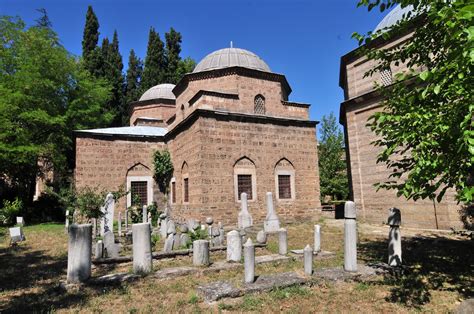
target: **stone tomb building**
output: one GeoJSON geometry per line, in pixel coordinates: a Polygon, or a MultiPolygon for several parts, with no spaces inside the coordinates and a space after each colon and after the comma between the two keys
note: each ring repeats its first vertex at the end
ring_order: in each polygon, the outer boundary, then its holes
{"type": "MultiPolygon", "coordinates": [[[[401,209],[403,225],[413,227],[449,229],[454,226],[460,226],[458,207],[453,197],[453,190],[448,193],[445,201],[439,203],[428,200],[408,201],[402,197],[397,197],[394,190],[382,190],[376,191],[375,183],[387,181],[391,171],[383,164],[376,164],[377,156],[381,149],[375,147],[371,144],[376,138],[375,134],[366,126],[369,117],[378,111],[383,110],[381,94],[374,89],[374,82],[387,86],[392,85],[392,78],[394,74],[405,69],[403,63],[398,66],[393,65],[388,69],[371,77],[364,77],[365,73],[376,64],[358,53],[362,47],[348,53],[341,58],[340,77],[340,86],[344,91],[344,99],[340,107],[340,122],[344,128],[346,147],[346,155],[351,195],[360,213],[359,217],[373,223],[381,223],[386,222],[389,208],[394,207],[401,209]]],[[[399,5],[393,9],[379,24],[373,32],[395,25],[411,8],[409,7],[402,9],[399,5]]],[[[371,43],[378,48],[383,49],[400,45],[409,40],[412,33],[410,32],[387,41],[380,37],[371,43]]]]}
{"type": "Polygon", "coordinates": [[[228,48],[215,51],[207,56],[198,64],[193,72],[185,75],[177,85],[164,84],[153,87],[144,93],[139,100],[130,104],[130,126],[124,127],[76,131],[76,157],[75,180],[77,188],[85,186],[99,186],[112,191],[122,185],[132,193],[118,203],[120,211],[131,205],[137,194],[140,204],[162,203],[162,196],[153,178],[152,154],[157,150],[170,150],[174,171],[170,186],[170,202],[174,219],[196,218],[202,220],[208,216],[226,223],[235,223],[240,206],[240,192],[247,192],[249,201],[249,210],[257,222],[265,218],[265,192],[272,191],[277,212],[285,220],[303,219],[311,216],[316,208],[320,207],[318,161],[316,135],[316,122],[309,120],[309,104],[297,103],[287,100],[292,90],[284,75],[272,72],[267,64],[255,54],[244,49],[228,48]]]}

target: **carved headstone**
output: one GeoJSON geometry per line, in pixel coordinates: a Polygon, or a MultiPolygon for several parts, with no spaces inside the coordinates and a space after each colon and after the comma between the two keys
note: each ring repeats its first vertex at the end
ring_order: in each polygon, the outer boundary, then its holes
{"type": "Polygon", "coordinates": [[[173,249],[174,240],[175,236],[174,234],[170,233],[167,237],[164,244],[164,252],[171,252],[173,249]]]}
{"type": "Polygon", "coordinates": [[[106,197],[104,206],[100,207],[103,214],[103,216],[101,220],[100,231],[100,236],[104,236],[105,232],[110,231],[114,232],[113,231],[113,224],[115,205],[115,201],[112,193],[108,193],[106,197]]]}
{"type": "Polygon", "coordinates": [[[241,210],[238,215],[238,228],[247,228],[252,226],[253,224],[253,220],[249,212],[248,211],[248,207],[247,194],[245,193],[241,193],[241,210]]]}
{"type": "Polygon", "coordinates": [[[115,258],[119,256],[120,247],[119,245],[115,243],[115,239],[114,234],[112,231],[108,231],[104,233],[103,239],[105,255],[109,258],[115,258]]]}
{"type": "Polygon", "coordinates": [[[279,218],[278,217],[274,209],[273,198],[272,193],[267,191],[266,196],[267,214],[264,223],[264,228],[265,232],[278,232],[280,228],[279,218]]]}
{"type": "Polygon", "coordinates": [[[266,235],[265,231],[261,230],[257,233],[256,239],[257,243],[264,244],[267,242],[267,233],[266,235]]]}

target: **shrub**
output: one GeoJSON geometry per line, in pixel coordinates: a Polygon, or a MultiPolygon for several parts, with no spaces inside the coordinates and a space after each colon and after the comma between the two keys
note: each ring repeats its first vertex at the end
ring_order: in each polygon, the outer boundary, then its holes
{"type": "Polygon", "coordinates": [[[15,223],[15,219],[16,217],[20,212],[23,206],[22,202],[17,197],[14,201],[4,200],[3,202],[3,206],[0,210],[0,223],[4,225],[11,225],[15,223]]]}

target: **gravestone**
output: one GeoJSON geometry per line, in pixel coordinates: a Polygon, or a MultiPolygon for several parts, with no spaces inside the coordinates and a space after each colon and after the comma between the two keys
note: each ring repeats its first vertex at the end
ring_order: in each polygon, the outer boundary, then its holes
{"type": "Polygon", "coordinates": [[[313,250],[308,244],[304,249],[304,269],[305,275],[312,275],[313,261],[313,250]]]}
{"type": "Polygon", "coordinates": [[[180,242],[182,246],[187,246],[188,244],[191,240],[190,236],[186,233],[184,233],[180,235],[180,242]]]}
{"type": "Polygon", "coordinates": [[[66,232],[67,232],[69,225],[69,210],[66,210],[65,217],[65,228],[66,232]]]}
{"type": "Polygon", "coordinates": [[[125,230],[126,234],[128,232],[129,216],[129,211],[127,208],[125,211],[125,230]]]}
{"type": "Polygon", "coordinates": [[[173,220],[169,220],[166,225],[167,225],[167,234],[176,234],[176,226],[173,220]]]}
{"type": "Polygon", "coordinates": [[[389,234],[388,257],[388,264],[391,266],[401,266],[402,262],[402,258],[401,235],[400,229],[401,221],[401,211],[396,208],[391,208],[389,211],[388,224],[390,227],[389,234]]]}
{"type": "Polygon", "coordinates": [[[143,223],[147,223],[148,221],[147,206],[145,205],[143,205],[142,210],[142,221],[143,223]]]}
{"type": "Polygon", "coordinates": [[[219,237],[220,245],[224,245],[225,237],[225,231],[221,222],[218,223],[219,233],[219,237]]]}
{"type": "Polygon", "coordinates": [[[68,253],[67,276],[67,283],[78,283],[83,282],[90,278],[91,274],[91,265],[92,243],[92,225],[90,224],[76,225],[78,224],[72,224],[68,230],[69,239],[68,240],[68,253]]]}
{"type": "Polygon", "coordinates": [[[164,247],[164,252],[171,252],[173,249],[174,240],[175,236],[173,233],[170,233],[165,240],[164,247]]]}
{"type": "Polygon", "coordinates": [[[210,264],[209,251],[209,241],[205,240],[197,240],[193,242],[193,265],[198,266],[206,266],[210,264]]]}
{"type": "Polygon", "coordinates": [[[119,256],[119,253],[120,249],[119,245],[115,243],[115,237],[113,232],[112,231],[108,231],[106,232],[105,232],[103,237],[104,249],[106,257],[111,258],[115,258],[119,256]]]}
{"type": "Polygon", "coordinates": [[[167,232],[167,227],[168,229],[167,223],[168,225],[168,219],[166,215],[165,214],[161,214],[160,217],[161,218],[160,233],[162,238],[166,238],[168,233],[167,232]]]}
{"type": "Polygon", "coordinates": [[[188,226],[190,231],[192,232],[200,226],[200,223],[194,219],[193,218],[188,220],[188,226]]]}
{"type": "Polygon", "coordinates": [[[241,210],[238,215],[238,227],[239,229],[251,227],[253,224],[253,220],[249,212],[248,211],[248,206],[247,193],[243,192],[245,193],[241,193],[241,210]]]}
{"type": "Polygon", "coordinates": [[[264,223],[264,231],[268,233],[269,232],[278,232],[280,228],[279,218],[278,217],[274,209],[273,198],[272,193],[267,191],[266,196],[267,214],[264,223]]]}
{"type": "Polygon", "coordinates": [[[253,283],[255,279],[255,247],[250,237],[246,242],[243,247],[244,255],[244,271],[245,283],[253,283]]]}
{"type": "Polygon", "coordinates": [[[317,253],[321,251],[321,226],[319,225],[314,225],[314,252],[317,253]]]}
{"type": "Polygon", "coordinates": [[[344,224],[344,271],[355,272],[357,271],[357,236],[356,213],[356,207],[355,203],[351,201],[348,201],[345,203],[344,212],[345,219],[344,224]]]}
{"type": "Polygon", "coordinates": [[[240,235],[238,231],[234,230],[233,230],[228,233],[227,234],[227,261],[232,262],[240,262],[242,255],[242,244],[240,235]]]}
{"type": "Polygon", "coordinates": [[[16,224],[20,226],[24,226],[25,225],[24,218],[20,216],[16,217],[16,224]]]}
{"type": "Polygon", "coordinates": [[[23,241],[27,240],[26,239],[24,235],[21,227],[11,227],[13,228],[9,228],[10,238],[11,245],[12,244],[17,243],[23,241]]]}
{"type": "Polygon", "coordinates": [[[286,255],[287,253],[288,248],[287,241],[287,230],[283,228],[279,229],[279,254],[282,255],[286,255]]]}
{"type": "Polygon", "coordinates": [[[114,217],[115,201],[112,193],[108,193],[106,197],[104,206],[100,207],[103,214],[103,217],[101,218],[100,233],[101,236],[104,236],[105,232],[110,231],[114,232],[113,231],[113,221],[114,217]]]}
{"type": "Polygon", "coordinates": [[[265,231],[261,230],[257,233],[256,239],[257,243],[264,244],[267,242],[267,233],[266,235],[265,231]]]}
{"type": "Polygon", "coordinates": [[[96,244],[95,251],[95,257],[96,259],[100,259],[104,257],[104,245],[102,240],[98,240],[96,244]]]}
{"type": "Polygon", "coordinates": [[[181,234],[175,234],[174,237],[173,246],[173,250],[177,250],[180,249],[181,245],[181,234]]]}
{"type": "Polygon", "coordinates": [[[132,228],[133,244],[132,248],[133,252],[133,269],[134,273],[148,273],[152,271],[152,262],[151,239],[151,227],[149,223],[140,223],[136,224],[132,224],[132,228]]]}

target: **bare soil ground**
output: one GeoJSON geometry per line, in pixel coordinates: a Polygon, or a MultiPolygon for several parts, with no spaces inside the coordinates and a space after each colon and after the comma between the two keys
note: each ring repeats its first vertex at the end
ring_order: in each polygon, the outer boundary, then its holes
{"type": "MultiPolygon", "coordinates": [[[[227,279],[239,284],[243,279],[242,269],[198,276],[191,276],[163,281],[150,277],[131,283],[114,286],[89,286],[67,293],[60,289],[59,282],[65,279],[67,263],[67,238],[63,225],[44,224],[24,227],[27,241],[15,247],[9,247],[7,229],[0,229],[0,312],[90,312],[123,313],[173,312],[186,313],[213,312],[278,312],[299,313],[322,312],[451,312],[462,300],[474,296],[474,253],[474,242],[445,232],[424,232],[402,228],[403,242],[403,261],[408,268],[404,276],[396,277],[389,275],[379,276],[367,282],[355,282],[337,283],[318,281],[310,286],[296,286],[253,295],[248,295],[241,298],[223,300],[211,305],[205,303],[196,293],[196,287],[202,283],[227,279]]],[[[386,262],[388,226],[359,224],[359,259],[361,263],[386,262]]],[[[343,266],[343,220],[322,219],[322,249],[337,253],[333,259],[313,262],[315,268],[343,266]]],[[[288,225],[289,249],[301,249],[307,244],[312,244],[313,234],[313,222],[288,225]]],[[[258,265],[256,269],[256,275],[290,271],[302,272],[303,266],[299,259],[288,262],[258,265]]],[[[155,270],[174,266],[191,265],[191,257],[181,257],[177,259],[154,261],[155,270]]],[[[93,268],[93,275],[131,270],[131,263],[93,268]]],[[[259,255],[277,253],[277,236],[271,236],[266,250],[259,251],[259,255]]],[[[224,253],[212,254],[213,261],[226,259],[224,253]]]]}

